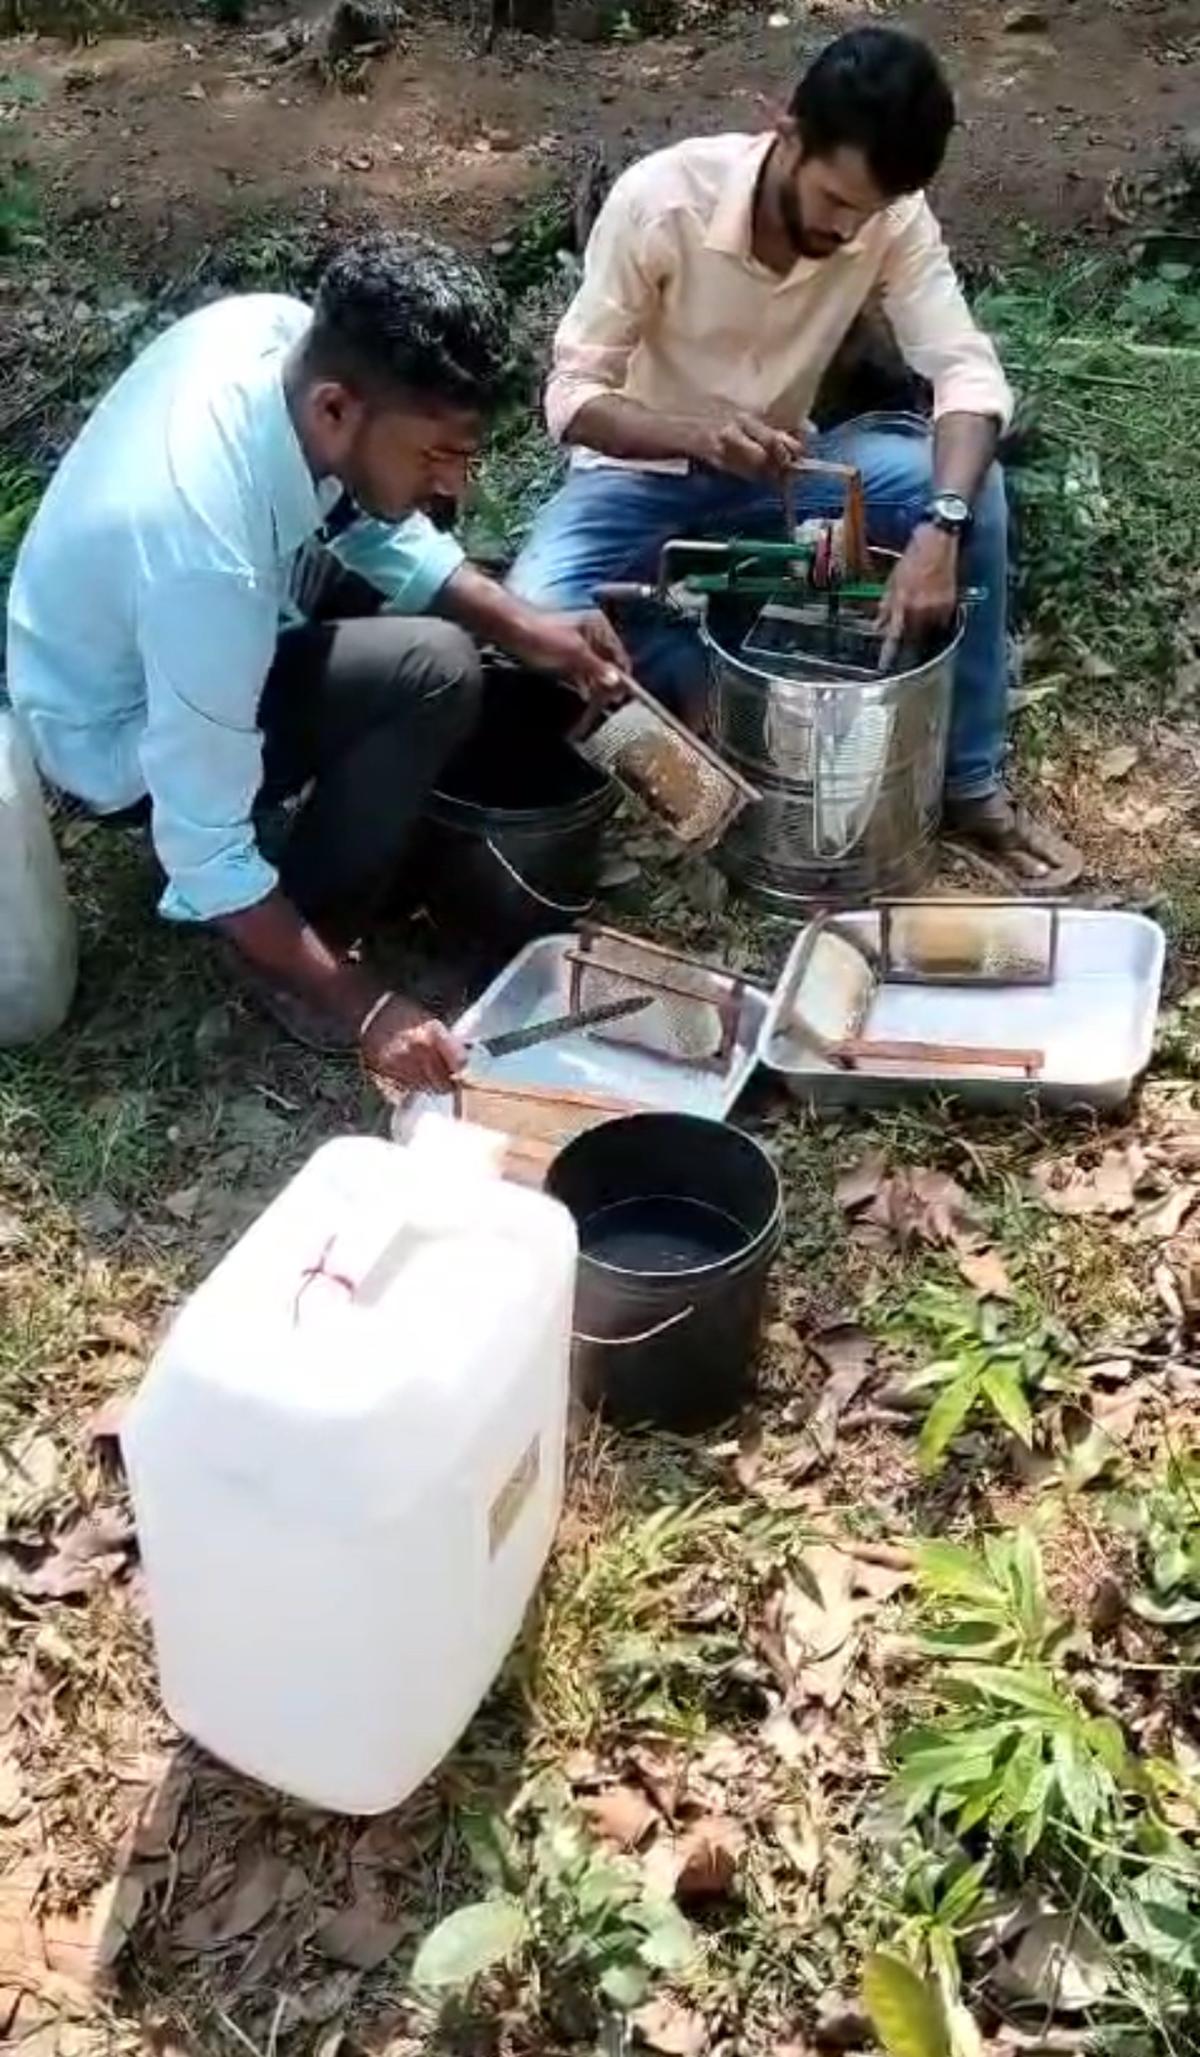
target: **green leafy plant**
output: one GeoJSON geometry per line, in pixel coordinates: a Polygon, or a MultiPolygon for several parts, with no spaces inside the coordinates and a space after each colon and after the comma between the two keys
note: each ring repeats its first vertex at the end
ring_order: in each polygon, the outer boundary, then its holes
{"type": "Polygon", "coordinates": [[[902,1317],[904,1332],[914,1331],[935,1351],[931,1359],[907,1379],[908,1391],[932,1396],[919,1435],[918,1453],[921,1470],[927,1474],[938,1470],[955,1435],[976,1415],[991,1416],[1030,1447],[1034,1436],[1031,1398],[1063,1365],[1059,1334],[1049,1323],[1034,1320],[1021,1329],[1014,1326],[1014,1317],[992,1300],[976,1300],[960,1288],[929,1281],[913,1296],[902,1317]]]}
{"type": "Polygon", "coordinates": [[[544,2005],[551,2018],[586,2024],[586,2033],[605,2012],[625,2013],[643,2002],[656,1975],[684,1971],[695,1955],[693,1932],[671,1898],[650,1892],[636,1862],[608,1855],[596,1845],[560,1787],[553,1784],[526,1795],[512,1818],[470,1821],[463,1825],[475,1865],[491,1889],[485,1898],[455,1911],[424,1940],[413,1963],[412,1982],[418,1991],[431,1995],[465,1994],[478,1979],[502,1966],[535,1961],[541,1969],[544,2005]],[[545,1798],[545,1809],[531,1838],[520,1834],[526,1812],[537,1798],[545,1798]]]}
{"type": "Polygon", "coordinates": [[[1149,275],[1136,277],[1125,286],[1116,303],[1115,314],[1118,325],[1138,337],[1157,344],[1188,343],[1200,339],[1200,270],[1187,263],[1167,262],[1159,265],[1149,275]]]}
{"type": "Polygon", "coordinates": [[[1132,1597],[1133,1610],[1148,1622],[1164,1627],[1188,1628],[1200,1623],[1200,1458],[1191,1452],[1172,1456],[1161,1478],[1135,1499],[1118,1501],[1115,1510],[1122,1522],[1139,1536],[1145,1585],[1132,1597]]]}
{"type": "Polygon", "coordinates": [[[936,1618],[918,1636],[923,1653],[937,1657],[985,1659],[995,1663],[1050,1663],[1078,1644],[1079,1632],[1050,1606],[1040,1548],[1032,1530],[1022,1527],[1012,1534],[986,1535],[979,1550],[938,1540],[921,1542],[915,1552],[918,1591],[936,1618]]]}
{"type": "Polygon", "coordinates": [[[946,1660],[932,1684],[943,1710],[933,1721],[902,1734],[897,1744],[898,1781],[908,1819],[929,1812],[952,1823],[959,1834],[984,1824],[992,1838],[1005,1838],[1027,1857],[1063,1819],[1090,1835],[1114,1821],[1128,1768],[1124,1738],[1116,1721],[1088,1713],[1073,1690],[1062,1661],[1083,1640],[1050,1609],[1040,1548],[1031,1530],[1021,1529],[1011,1538],[989,1537],[980,1553],[938,1543],[925,1543],[918,1553],[918,1590],[935,1619],[922,1630],[922,1647],[946,1660]]]}
{"type": "Polygon", "coordinates": [[[1113,1823],[1126,1766],[1126,1748],[1119,1724],[1107,1717],[1090,1716],[1046,1668],[1034,1665],[993,1666],[963,1663],[944,1674],[939,1687],[952,1712],[901,1737],[897,1746],[899,1783],[910,1819],[927,1810],[952,1821],[959,1834],[984,1823],[992,1837],[1009,1837],[1021,1855],[1028,1856],[1060,1819],[1069,1820],[1088,1836],[1113,1823]]]}
{"type": "Polygon", "coordinates": [[[962,1940],[984,1916],[988,1902],[987,1882],[989,1859],[972,1862],[960,1846],[952,1843],[947,1853],[918,1841],[904,1868],[899,1895],[899,1922],[893,1938],[897,1950],[922,1973],[934,1978],[948,2012],[959,2002],[961,1992],[960,1947],[962,1940]]]}

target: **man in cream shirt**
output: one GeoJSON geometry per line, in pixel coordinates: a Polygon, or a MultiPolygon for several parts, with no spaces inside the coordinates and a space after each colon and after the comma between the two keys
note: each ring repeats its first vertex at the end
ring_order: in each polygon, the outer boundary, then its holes
{"type": "MultiPolygon", "coordinates": [[[[616,183],[588,243],[583,282],[559,329],[545,403],[550,432],[574,451],[567,482],[541,513],[509,583],[525,599],[559,607],[589,605],[603,583],[654,578],[660,548],[669,537],[782,534],[781,478],[802,453],[858,467],[864,477],[871,543],[901,553],[880,614],[883,640],[919,633],[951,618],[962,586],[980,587],[959,653],[946,777],[946,826],[1016,877],[1060,886],[1079,874],[1079,859],[1061,839],[1012,803],[1002,783],[1007,701],[1007,510],[995,452],[1013,402],[994,348],[972,320],[923,189],[938,171],[955,121],[953,97],[934,55],[912,36],[872,26],[843,35],[817,58],[797,87],[788,114],[771,133],[685,140],[631,166],[616,183]],[[870,295],[879,294],[906,361],[933,386],[933,432],[909,417],[869,416],[817,437],[807,422],[823,374],[870,295]]],[[[631,615],[622,627],[643,683],[684,711],[696,705],[702,665],[693,629],[631,615]]],[[[838,487],[799,476],[795,503],[799,517],[836,512],[838,487]]]]}

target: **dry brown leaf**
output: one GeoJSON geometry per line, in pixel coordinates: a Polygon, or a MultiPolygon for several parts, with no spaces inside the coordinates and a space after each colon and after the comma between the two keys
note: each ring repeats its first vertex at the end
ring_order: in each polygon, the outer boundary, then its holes
{"type": "Polygon", "coordinates": [[[57,1539],[54,1548],[41,1565],[22,1579],[18,1589],[31,1597],[62,1599],[82,1597],[124,1569],[134,1536],[132,1524],[116,1510],[101,1510],[81,1519],[57,1539]]]}
{"type": "Polygon", "coordinates": [[[702,2016],[668,1996],[662,1996],[649,2002],[634,2013],[632,2020],[642,2042],[651,2050],[662,2053],[662,2057],[702,2057],[709,2044],[708,2030],[702,2016]]]}
{"type": "Polygon", "coordinates": [[[838,1324],[823,1330],[809,1340],[812,1353],[826,1368],[828,1376],[811,1414],[802,1427],[800,1443],[785,1467],[789,1478],[800,1479],[830,1461],[835,1449],[840,1418],[870,1375],[874,1361],[872,1340],[865,1330],[853,1324],[838,1324]]]}
{"type": "Polygon", "coordinates": [[[141,1801],[133,1830],[132,1849],[141,1858],[158,1858],[168,1855],[174,1844],[182,1810],[192,1788],[192,1772],[183,1763],[176,1761],[171,1763],[141,1801]]]}
{"type": "Polygon", "coordinates": [[[859,1219],[887,1231],[904,1249],[918,1242],[964,1249],[975,1247],[979,1239],[977,1218],[968,1194],[951,1175],[932,1168],[908,1167],[897,1171],[881,1184],[874,1198],[859,1219]]]}
{"type": "Polygon", "coordinates": [[[417,1857],[418,1846],[410,1821],[393,1813],[376,1818],[357,1840],[351,1853],[351,1867],[356,1872],[369,1873],[381,1870],[398,1870],[410,1875],[417,1857]]]}
{"type": "Polygon", "coordinates": [[[8,1748],[0,1748],[0,1821],[11,1823],[22,1819],[30,1810],[31,1802],[26,1791],[21,1768],[14,1754],[8,1748]]]}
{"type": "Polygon", "coordinates": [[[378,1901],[366,1895],[347,1907],[329,1913],[316,1930],[315,1938],[318,1949],[335,1963],[364,1971],[374,1970],[394,1953],[408,1932],[409,1924],[387,1919],[378,1901]]]}
{"type": "Polygon", "coordinates": [[[642,1744],[631,1747],[627,1754],[628,1760],[654,1804],[665,1817],[672,1818],[678,1810],[686,1784],[685,1770],[677,1753],[667,1744],[642,1744]]]}
{"type": "Polygon", "coordinates": [[[240,1992],[250,1992],[265,1979],[272,1977],[280,1966],[303,1944],[311,1938],[319,1920],[319,1911],[308,1897],[303,1897],[257,1931],[252,1945],[237,1975],[236,1989],[240,1992]]]}
{"type": "Polygon", "coordinates": [[[190,1913],[175,1931],[175,1941],[183,1950],[201,1952],[215,1949],[253,1931],[282,1900],[295,1875],[282,1857],[261,1854],[244,1856],[228,1886],[217,1897],[190,1913]]]}
{"type": "Polygon", "coordinates": [[[1104,821],[1111,826],[1137,834],[1143,834],[1160,827],[1169,820],[1174,810],[1171,804],[1166,802],[1148,802],[1132,796],[1117,806],[1106,808],[1103,812],[1104,821]]]}
{"type": "Polygon", "coordinates": [[[1003,1257],[996,1248],[989,1246],[976,1251],[959,1251],[957,1258],[958,1269],[968,1284],[983,1297],[998,1299],[1012,1299],[1012,1286],[1003,1257]]]}
{"type": "Polygon", "coordinates": [[[739,1859],[745,1843],[745,1832],[739,1823],[727,1816],[704,1816],[688,1828],[676,1845],[677,1869],[675,1883],[676,1896],[683,1904],[728,1894],[736,1875],[739,1859]]]}
{"type": "Polygon", "coordinates": [[[1138,1241],[1165,1241],[1175,1236],[1194,1205],[1197,1197],[1197,1187],[1183,1183],[1139,1212],[1133,1227],[1133,1234],[1138,1241]]]}
{"type": "Polygon", "coordinates": [[[0,1875],[0,1988],[18,1987],[22,1989],[36,1980],[37,1971],[46,1969],[40,1922],[33,1910],[46,1873],[45,1857],[30,1854],[24,1856],[0,1875]]]}
{"type": "Polygon", "coordinates": [[[127,1943],[137,1921],[145,1896],[148,1881],[136,1870],[126,1871],[107,1883],[88,1907],[74,1914],[48,1916],[43,1923],[43,1949],[50,1969],[89,1989],[101,1985],[127,1943]]]}
{"type": "Polygon", "coordinates": [[[1139,753],[1136,746],[1125,744],[1112,747],[1099,757],[1096,768],[1100,779],[1105,782],[1114,782],[1126,777],[1138,761],[1139,753]]]}
{"type": "Polygon", "coordinates": [[[820,1868],[824,1855],[824,1838],[813,1816],[804,1805],[778,1810],[774,1815],[772,1825],[777,1841],[798,1876],[804,1879],[812,1879],[820,1868]]]}
{"type": "Polygon", "coordinates": [[[87,1341],[100,1341],[116,1349],[139,1355],[146,1349],[147,1338],[142,1328],[128,1316],[114,1310],[98,1314],[92,1322],[87,1341]]]}
{"type": "Polygon", "coordinates": [[[735,1478],[745,1491],[750,1491],[756,1482],[763,1463],[765,1438],[762,1421],[752,1415],[743,1426],[739,1437],[738,1448],[733,1467],[735,1478]]]}
{"type": "Polygon", "coordinates": [[[876,1196],[887,1174],[887,1161],[883,1151],[873,1150],[867,1152],[856,1164],[838,1177],[835,1186],[835,1196],[838,1204],[844,1211],[852,1212],[876,1196]]]}
{"type": "Polygon", "coordinates": [[[347,1969],[339,1969],[311,1985],[295,1990],[289,1989],[273,2023],[281,2037],[289,2035],[300,2025],[332,2023],[349,2008],[359,1986],[361,1974],[347,1969]]]}
{"type": "Polygon", "coordinates": [[[1141,1379],[1108,1393],[1097,1391],[1092,1394],[1090,1403],[1092,1418],[1111,1439],[1118,1441],[1127,1439],[1135,1426],[1142,1405],[1153,1390],[1152,1380],[1141,1379]]]}
{"type": "Polygon", "coordinates": [[[582,1809],[594,1834],[624,1850],[633,1849],[644,1839],[659,1818],[656,1810],[645,1793],[629,1785],[618,1785],[582,1799],[582,1809]]]}
{"type": "Polygon", "coordinates": [[[912,1583],[915,1575],[912,1566],[890,1565],[856,1558],[854,1562],[853,1591],[857,1594],[867,1596],[873,1604],[879,1605],[892,1597],[905,1586],[912,1583]]]}
{"type": "Polygon", "coordinates": [[[778,1625],[785,1659],[797,1697],[817,1700],[830,1708],[840,1699],[853,1656],[855,1623],[860,1612],[851,1598],[855,1569],[854,1561],[831,1545],[813,1544],[802,1555],[811,1586],[822,1595],[820,1605],[803,1585],[788,1581],[778,1595],[778,1625]]]}
{"type": "Polygon", "coordinates": [[[1167,1263],[1161,1261],[1153,1268],[1152,1279],[1155,1290],[1172,1321],[1182,1326],[1185,1318],[1185,1306],[1181,1296],[1175,1273],[1167,1263]]]}
{"type": "Polygon", "coordinates": [[[59,1481],[61,1467],[58,1451],[51,1437],[32,1429],[25,1432],[0,1452],[0,1532],[17,1530],[25,1523],[36,1521],[51,1500],[59,1481]]]}
{"type": "Polygon", "coordinates": [[[1054,1212],[1075,1216],[1099,1213],[1114,1216],[1133,1212],[1136,1189],[1146,1170],[1144,1154],[1136,1144],[1120,1148],[1112,1147],[1105,1150],[1098,1165],[1092,1170],[1082,1170],[1072,1161],[1043,1161],[1032,1168],[1031,1181],[1042,1202],[1054,1212]]]}

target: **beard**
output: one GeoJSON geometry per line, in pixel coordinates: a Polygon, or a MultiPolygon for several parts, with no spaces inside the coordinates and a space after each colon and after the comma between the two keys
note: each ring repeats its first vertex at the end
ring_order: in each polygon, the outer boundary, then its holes
{"type": "Polygon", "coordinates": [[[805,223],[799,199],[794,187],[790,181],[782,180],[779,187],[779,214],[788,241],[797,256],[817,260],[829,257],[841,247],[842,239],[833,235],[820,235],[809,231],[805,223]]]}

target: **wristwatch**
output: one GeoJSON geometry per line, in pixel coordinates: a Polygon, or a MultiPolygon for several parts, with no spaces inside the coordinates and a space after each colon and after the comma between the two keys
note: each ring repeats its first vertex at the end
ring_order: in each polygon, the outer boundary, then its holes
{"type": "Polygon", "coordinates": [[[961,538],[969,532],[972,522],[972,513],[969,503],[960,495],[947,491],[935,493],[923,511],[922,521],[939,529],[944,533],[961,538]]]}

